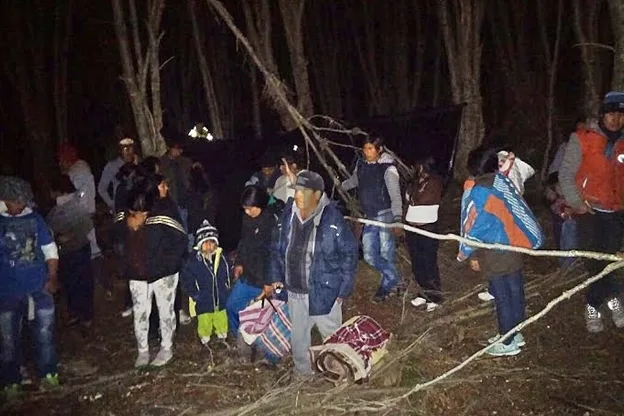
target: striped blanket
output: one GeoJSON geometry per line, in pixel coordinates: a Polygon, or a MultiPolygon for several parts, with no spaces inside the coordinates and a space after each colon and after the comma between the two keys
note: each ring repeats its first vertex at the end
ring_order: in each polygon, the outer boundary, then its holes
{"type": "Polygon", "coordinates": [[[290,343],[292,328],[287,305],[284,301],[265,299],[255,302],[239,313],[239,318],[240,322],[239,331],[245,342],[249,345],[255,346],[263,355],[267,359],[272,362],[276,362],[290,353],[290,343]]]}
{"type": "Polygon", "coordinates": [[[373,318],[363,315],[354,317],[345,323],[325,340],[322,345],[310,347],[311,360],[315,368],[326,378],[335,383],[339,383],[347,381],[362,381],[367,379],[374,364],[387,353],[387,345],[392,335],[384,330],[373,318]]]}
{"type": "MultiPolygon", "coordinates": [[[[467,186],[462,197],[461,218],[461,236],[479,242],[495,244],[501,244],[534,249],[541,247],[544,242],[544,235],[536,218],[510,179],[499,173],[478,177],[472,187],[467,186]]],[[[475,248],[462,243],[459,250],[458,260],[462,261],[471,255],[475,248]]]]}

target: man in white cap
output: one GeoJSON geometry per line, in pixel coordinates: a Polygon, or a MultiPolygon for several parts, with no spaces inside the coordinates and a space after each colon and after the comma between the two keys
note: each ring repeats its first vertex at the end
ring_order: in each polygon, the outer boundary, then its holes
{"type": "Polygon", "coordinates": [[[98,193],[102,199],[106,204],[111,212],[114,211],[114,197],[116,189],[119,183],[116,177],[116,175],[121,167],[127,162],[138,163],[138,155],[137,155],[134,147],[135,143],[133,139],[127,137],[119,141],[119,156],[107,163],[103,170],[98,186],[98,193]],[[112,195],[109,189],[112,185],[112,195]]]}

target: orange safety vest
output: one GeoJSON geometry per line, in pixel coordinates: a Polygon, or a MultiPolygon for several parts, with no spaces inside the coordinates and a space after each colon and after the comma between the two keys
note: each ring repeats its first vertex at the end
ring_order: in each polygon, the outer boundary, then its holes
{"type": "Polygon", "coordinates": [[[621,210],[624,204],[624,140],[616,141],[610,158],[605,155],[607,144],[607,138],[598,132],[586,130],[577,132],[581,150],[581,162],[575,178],[577,186],[583,198],[594,208],[609,210],[621,210]]]}

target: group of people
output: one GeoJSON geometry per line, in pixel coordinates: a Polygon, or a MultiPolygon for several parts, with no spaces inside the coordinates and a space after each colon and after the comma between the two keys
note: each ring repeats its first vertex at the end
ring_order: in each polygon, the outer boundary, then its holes
{"type": "MultiPolygon", "coordinates": [[[[326,184],[320,174],[304,169],[296,153],[262,161],[262,169],[248,180],[240,198],[239,208],[244,212],[240,240],[233,256],[223,252],[210,203],[209,184],[200,166],[182,158],[182,144],[170,142],[166,156],[139,160],[133,140],[125,138],[119,144],[120,156],[105,167],[97,190],[116,220],[111,232],[119,275],[128,281],[126,316],[133,315],[137,349],[136,366],[163,366],[172,359],[176,323],[196,317],[198,338],[203,345],[229,347],[228,339],[239,335],[239,314],[254,300],[276,296],[285,297],[292,329],[290,342],[296,375],[313,373],[310,353],[312,328],[316,326],[323,338],[327,338],[343,324],[342,304],[353,292],[360,250],[352,227],[325,192],[326,184]],[[157,327],[161,348],[153,358],[149,354],[150,328],[157,327]]],[[[37,348],[38,374],[44,385],[58,385],[57,357],[54,341],[54,294],[61,284],[66,294],[69,324],[89,328],[93,319],[93,258],[101,252],[94,237],[95,187],[91,172],[72,147],[63,146],[58,154],[63,174],[51,188],[56,204],[45,219],[34,210],[31,185],[17,177],[0,177],[0,328],[2,341],[0,379],[7,392],[19,389],[21,360],[20,333],[23,317],[32,322],[37,348]]],[[[557,240],[558,247],[616,253],[621,250],[624,228],[622,213],[624,198],[624,93],[607,93],[597,123],[579,125],[558,157],[557,176],[549,178],[549,198],[559,226],[572,219],[578,231],[577,237],[557,240]]],[[[372,301],[382,303],[398,291],[403,283],[396,265],[396,237],[403,229],[386,225],[401,222],[431,232],[438,231],[438,213],[445,185],[432,157],[414,162],[414,176],[404,188],[394,160],[385,150],[381,137],[367,136],[353,175],[342,183],[343,190],[356,189],[363,215],[382,224],[364,226],[361,236],[364,260],[381,275],[372,301]]],[[[545,244],[541,226],[523,197],[524,183],[535,171],[508,150],[480,147],[471,152],[466,163],[470,176],[465,182],[461,205],[460,233],[466,240],[536,249],[545,244]]],[[[523,256],[515,251],[480,249],[468,243],[461,243],[457,257],[490,282],[487,296],[495,302],[499,334],[489,339],[491,356],[518,355],[526,341],[520,332],[499,340],[525,318],[523,256]]],[[[437,309],[443,302],[440,274],[437,262],[438,240],[410,231],[406,236],[414,278],[420,290],[410,303],[429,312],[437,309]]],[[[601,307],[606,304],[617,327],[624,327],[624,315],[615,278],[611,275],[589,286],[585,318],[590,333],[604,330],[601,307]]],[[[590,259],[586,266],[596,274],[606,263],[590,259]]]]}

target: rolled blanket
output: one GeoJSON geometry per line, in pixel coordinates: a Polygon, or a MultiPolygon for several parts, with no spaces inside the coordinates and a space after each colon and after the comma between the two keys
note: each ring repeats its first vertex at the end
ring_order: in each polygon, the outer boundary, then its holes
{"type": "Polygon", "coordinates": [[[370,374],[373,365],[387,352],[386,347],[392,335],[386,331],[372,318],[362,315],[354,317],[345,323],[319,346],[310,347],[311,359],[316,369],[329,380],[335,383],[339,383],[347,381],[359,381],[367,379],[370,374]]]}

